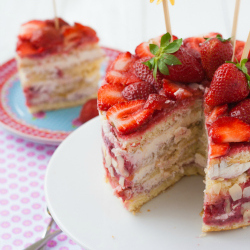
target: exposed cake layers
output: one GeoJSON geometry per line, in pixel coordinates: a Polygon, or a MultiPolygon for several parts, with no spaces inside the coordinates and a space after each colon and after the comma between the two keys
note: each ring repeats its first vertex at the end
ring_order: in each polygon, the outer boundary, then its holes
{"type": "Polygon", "coordinates": [[[51,21],[32,21],[23,25],[20,32],[17,48],[17,60],[22,87],[26,98],[26,103],[28,108],[32,113],[44,110],[48,110],[75,106],[80,105],[92,98],[96,97],[97,90],[100,77],[100,66],[104,57],[104,53],[98,44],[98,39],[94,31],[88,27],[77,24],[71,26],[64,22],[60,18],[60,29],[56,30],[51,21]],[[54,42],[55,38],[59,41],[54,42]],[[53,41],[49,41],[50,37],[53,41]]]}
{"type": "Polygon", "coordinates": [[[101,112],[103,133],[103,146],[104,164],[107,170],[105,175],[115,190],[116,195],[121,198],[129,211],[135,211],[142,205],[179,180],[182,176],[199,173],[203,173],[206,162],[206,145],[200,140],[204,134],[202,110],[202,99],[188,101],[183,105],[178,105],[170,110],[163,111],[155,116],[144,130],[125,136],[119,135],[107,121],[105,112],[101,112]]]}

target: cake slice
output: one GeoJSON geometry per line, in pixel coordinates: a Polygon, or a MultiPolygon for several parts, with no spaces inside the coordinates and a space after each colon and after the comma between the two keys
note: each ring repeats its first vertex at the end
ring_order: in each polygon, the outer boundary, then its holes
{"type": "Polygon", "coordinates": [[[18,66],[19,74],[21,83],[26,100],[26,104],[30,112],[33,113],[44,110],[49,110],[72,107],[72,106],[81,105],[89,99],[96,97],[100,75],[100,69],[101,63],[104,58],[104,53],[98,44],[99,40],[94,30],[89,27],[76,23],[72,27],[63,20],[59,18],[59,29],[55,28],[54,20],[41,21],[37,20],[30,21],[22,25],[18,36],[18,40],[16,50],[17,54],[16,58],[18,66]]]}
{"type": "MultiPolygon", "coordinates": [[[[138,211],[142,205],[181,179],[185,175],[198,174],[204,174],[204,169],[206,165],[206,149],[207,145],[204,129],[202,108],[204,87],[201,83],[204,78],[204,72],[200,62],[181,45],[181,39],[177,39],[169,46],[173,47],[172,53],[168,53],[168,69],[170,73],[167,77],[159,71],[153,77],[153,71],[148,68],[149,63],[154,56],[149,48],[149,43],[143,43],[138,46],[135,55],[128,53],[120,54],[107,71],[106,80],[98,92],[98,106],[102,125],[103,149],[103,160],[107,178],[115,193],[122,201],[125,207],[130,211],[138,211]]],[[[169,45],[169,37],[165,35],[151,40],[156,45],[161,45],[161,50],[169,45]]]]}

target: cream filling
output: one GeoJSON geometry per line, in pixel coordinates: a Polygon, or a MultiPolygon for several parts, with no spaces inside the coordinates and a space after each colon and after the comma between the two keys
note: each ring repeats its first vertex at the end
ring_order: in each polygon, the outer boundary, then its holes
{"type": "Polygon", "coordinates": [[[86,61],[92,61],[102,57],[104,57],[104,53],[101,48],[93,48],[95,49],[85,50],[80,50],[70,54],[66,53],[63,53],[59,55],[51,55],[47,57],[43,58],[33,59],[17,58],[18,62],[21,63],[23,62],[25,65],[25,60],[27,60],[35,63],[26,67],[21,65],[23,71],[25,68],[25,73],[28,74],[35,72],[38,73],[51,72],[56,74],[58,69],[62,69],[68,68],[74,65],[80,64],[86,61]]]}
{"type": "Polygon", "coordinates": [[[247,171],[250,167],[250,162],[242,163],[236,163],[229,165],[224,160],[217,164],[214,164],[207,169],[207,174],[210,179],[214,180],[220,178],[227,179],[231,179],[236,177],[242,174],[247,171]]]}

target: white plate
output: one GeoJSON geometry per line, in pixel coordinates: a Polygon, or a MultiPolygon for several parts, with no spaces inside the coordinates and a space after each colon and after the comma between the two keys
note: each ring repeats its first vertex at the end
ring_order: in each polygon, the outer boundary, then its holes
{"type": "Polygon", "coordinates": [[[114,196],[110,187],[104,180],[104,172],[102,164],[101,145],[101,132],[99,118],[95,118],[79,128],[63,141],[52,157],[47,170],[45,181],[45,189],[48,206],[56,222],[65,233],[85,249],[98,250],[131,250],[196,249],[208,250],[223,249],[250,249],[250,228],[224,232],[210,233],[205,237],[200,237],[202,220],[199,214],[202,210],[203,194],[204,185],[201,177],[197,176],[183,178],[179,183],[143,206],[140,213],[133,215],[124,209],[119,199],[114,196]]]}

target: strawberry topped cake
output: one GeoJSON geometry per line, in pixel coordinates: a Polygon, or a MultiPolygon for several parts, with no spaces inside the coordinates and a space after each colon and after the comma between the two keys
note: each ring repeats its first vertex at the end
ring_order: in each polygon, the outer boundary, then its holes
{"type": "Polygon", "coordinates": [[[92,28],[76,23],[72,26],[59,18],[58,21],[58,28],[55,28],[55,20],[47,20],[43,21],[37,20],[30,21],[22,25],[18,36],[18,40],[16,48],[17,55],[16,57],[18,65],[20,80],[26,100],[26,104],[30,112],[33,113],[44,110],[49,110],[70,107],[82,104],[88,100],[96,96],[100,77],[100,65],[105,55],[98,44],[99,40],[95,32],[92,28]]]}
{"type": "Polygon", "coordinates": [[[196,37],[188,38],[183,41],[174,36],[174,41],[170,43],[170,36],[168,32],[161,37],[154,38],[137,46],[134,56],[128,52],[120,54],[108,68],[105,80],[98,92],[98,107],[101,120],[103,141],[102,148],[106,178],[112,187],[116,196],[120,198],[126,208],[130,211],[138,211],[141,206],[181,179],[183,176],[197,174],[205,175],[206,184],[204,202],[203,225],[202,230],[206,232],[233,229],[245,226],[250,224],[250,115],[249,83],[250,79],[247,59],[237,63],[229,62],[232,58],[233,48],[230,39],[223,39],[219,33],[211,33],[202,37],[196,37]]]}

